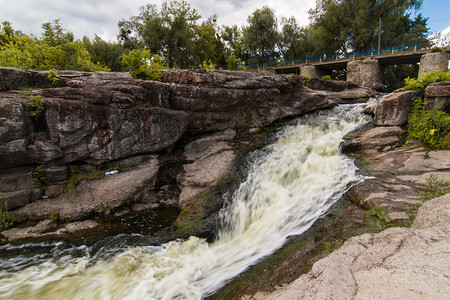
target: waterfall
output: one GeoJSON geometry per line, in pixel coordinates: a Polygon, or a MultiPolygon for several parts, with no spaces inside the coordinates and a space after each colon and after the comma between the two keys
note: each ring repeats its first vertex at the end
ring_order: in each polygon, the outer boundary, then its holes
{"type": "Polygon", "coordinates": [[[20,253],[0,258],[0,299],[200,299],[222,287],[226,282],[263,258],[281,247],[289,236],[303,233],[319,218],[353,185],[363,180],[352,161],[340,153],[339,147],[345,135],[369,121],[362,115],[362,105],[343,105],[328,111],[323,111],[301,118],[279,130],[273,138],[273,142],[253,155],[247,177],[235,191],[229,204],[222,209],[220,229],[215,242],[209,244],[203,239],[192,237],[184,241],[174,241],[158,246],[120,246],[96,253],[86,246],[63,247],[59,244],[33,244],[18,246],[4,245],[0,251],[20,253]],[[46,248],[30,258],[22,253],[26,247],[46,248]]]}

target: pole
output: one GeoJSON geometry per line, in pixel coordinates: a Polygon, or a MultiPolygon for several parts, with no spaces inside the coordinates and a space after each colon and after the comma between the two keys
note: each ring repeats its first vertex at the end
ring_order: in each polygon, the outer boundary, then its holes
{"type": "Polygon", "coordinates": [[[381,28],[382,24],[381,20],[381,16],[380,15],[379,22],[379,30],[378,45],[378,55],[380,54],[381,44],[381,28]]]}

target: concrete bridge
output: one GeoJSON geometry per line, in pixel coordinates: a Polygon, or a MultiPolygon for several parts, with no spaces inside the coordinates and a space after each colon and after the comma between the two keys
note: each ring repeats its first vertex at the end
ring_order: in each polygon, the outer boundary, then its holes
{"type": "Polygon", "coordinates": [[[278,73],[295,73],[304,76],[308,75],[314,78],[321,78],[325,75],[329,74],[334,70],[341,70],[345,69],[347,72],[347,80],[362,86],[377,88],[381,87],[383,84],[384,67],[390,65],[413,64],[420,63],[419,72],[419,77],[428,73],[439,70],[444,71],[448,70],[450,48],[446,48],[443,52],[436,52],[432,53],[429,49],[410,52],[398,53],[379,55],[373,55],[366,57],[356,57],[358,58],[348,57],[343,59],[321,60],[315,62],[285,65],[270,67],[278,73]]]}

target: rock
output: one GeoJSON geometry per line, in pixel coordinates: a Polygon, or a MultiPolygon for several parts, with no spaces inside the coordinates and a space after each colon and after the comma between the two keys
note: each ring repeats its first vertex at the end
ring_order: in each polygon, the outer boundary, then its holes
{"type": "Polygon", "coordinates": [[[364,131],[354,134],[349,142],[345,144],[344,151],[347,153],[351,152],[358,151],[365,154],[381,152],[386,151],[399,143],[399,136],[405,132],[401,127],[395,126],[388,126],[386,127],[377,127],[364,131]]]}
{"type": "Polygon", "coordinates": [[[231,130],[212,135],[192,142],[186,146],[184,154],[189,163],[184,165],[184,172],[177,178],[181,191],[179,198],[180,207],[185,207],[192,200],[202,193],[215,186],[230,173],[235,161],[236,155],[231,145],[225,141],[233,139],[236,133],[231,130]]]}
{"type": "Polygon", "coordinates": [[[408,119],[408,116],[411,110],[413,101],[411,100],[415,97],[420,97],[420,91],[404,91],[406,92],[394,93],[389,94],[381,99],[376,107],[375,112],[374,124],[381,126],[401,126],[405,125],[408,119]]]}
{"type": "Polygon", "coordinates": [[[428,86],[425,91],[425,107],[428,109],[436,109],[434,110],[440,109],[450,115],[450,81],[445,82],[441,82],[433,83],[428,86]]]}
{"type": "Polygon", "coordinates": [[[129,171],[109,176],[105,178],[91,181],[83,181],[76,189],[76,194],[67,193],[53,199],[46,199],[30,203],[12,212],[19,216],[19,221],[37,220],[41,220],[49,217],[52,211],[58,214],[60,220],[68,219],[73,221],[82,219],[92,213],[110,215],[116,210],[124,206],[131,206],[142,201],[143,199],[148,200],[148,196],[154,187],[156,175],[158,171],[158,160],[154,157],[140,166],[129,171]]]}
{"type": "Polygon", "coordinates": [[[360,86],[368,87],[373,88],[378,90],[382,90],[386,88],[382,85],[383,79],[383,72],[381,67],[377,60],[369,59],[362,60],[353,60],[348,62],[347,67],[347,81],[354,83],[360,86]]]}
{"type": "Polygon", "coordinates": [[[8,241],[13,242],[18,242],[26,240],[35,239],[46,239],[65,238],[69,238],[75,235],[79,235],[84,233],[84,232],[93,230],[99,228],[100,224],[92,220],[88,220],[79,222],[75,222],[67,224],[62,227],[58,227],[58,225],[47,219],[40,222],[35,226],[23,228],[15,228],[8,230],[4,231],[1,233],[8,241]]]}
{"type": "Polygon", "coordinates": [[[267,296],[256,296],[252,299],[406,299],[445,299],[450,297],[450,292],[448,288],[450,272],[450,255],[447,249],[450,242],[450,194],[430,201],[421,207],[416,220],[412,228],[391,228],[377,234],[366,234],[347,240],[341,248],[314,264],[312,270],[295,281],[288,286],[267,296]]]}

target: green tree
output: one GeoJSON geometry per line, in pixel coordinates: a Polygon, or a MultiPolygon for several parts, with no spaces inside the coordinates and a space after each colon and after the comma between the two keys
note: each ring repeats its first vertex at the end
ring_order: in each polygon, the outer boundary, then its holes
{"type": "Polygon", "coordinates": [[[88,37],[83,37],[83,42],[85,47],[88,51],[90,55],[93,62],[108,67],[112,71],[116,72],[120,72],[125,71],[121,61],[121,56],[127,53],[129,51],[124,48],[122,44],[109,42],[103,40],[99,36],[95,35],[95,38],[91,41],[88,37]]]}
{"type": "Polygon", "coordinates": [[[256,59],[258,61],[266,62],[276,57],[276,46],[279,39],[279,34],[277,30],[277,20],[273,11],[269,6],[264,6],[263,8],[255,10],[248,18],[249,25],[243,28],[243,37],[244,45],[249,53],[253,55],[256,59]]]}
{"type": "Polygon", "coordinates": [[[122,56],[122,62],[123,64],[134,78],[141,79],[145,79],[160,80],[163,74],[162,74],[161,70],[167,68],[167,66],[161,56],[157,54],[153,56],[149,50],[140,49],[136,49],[131,51],[127,54],[122,56]]]}
{"type": "Polygon", "coordinates": [[[56,19],[52,22],[48,22],[41,24],[44,31],[42,35],[41,42],[50,46],[57,46],[69,43],[74,41],[73,33],[65,31],[60,23],[60,19],[56,19]]]}
{"type": "Polygon", "coordinates": [[[284,59],[291,60],[297,58],[303,58],[312,54],[314,50],[313,46],[309,40],[309,33],[308,28],[303,28],[298,25],[297,20],[293,17],[287,19],[282,17],[282,30],[280,34],[280,38],[278,46],[283,55],[284,59]]]}
{"type": "Polygon", "coordinates": [[[155,5],[147,5],[140,8],[140,14],[131,18],[129,21],[123,20],[119,21],[119,39],[125,47],[132,49],[139,48],[146,48],[152,53],[159,54],[165,57],[170,67],[179,66],[177,67],[186,68],[195,66],[197,62],[195,58],[195,39],[198,25],[197,21],[201,18],[195,9],[191,8],[190,4],[184,0],[178,1],[163,2],[160,12],[155,5]]]}
{"type": "Polygon", "coordinates": [[[351,50],[360,51],[378,48],[379,22],[381,17],[381,48],[388,48],[394,45],[412,44],[416,42],[421,43],[426,43],[426,21],[420,13],[413,19],[412,12],[417,11],[421,8],[422,0],[398,0],[394,1],[388,0],[317,0],[315,9],[310,10],[310,17],[313,22],[311,29],[311,36],[315,43],[315,54],[342,52],[347,52],[351,50]]]}

